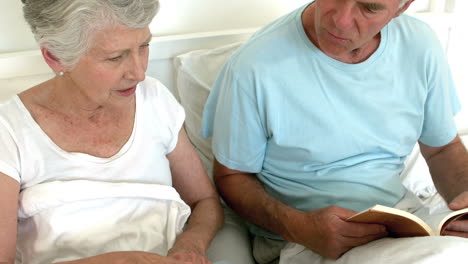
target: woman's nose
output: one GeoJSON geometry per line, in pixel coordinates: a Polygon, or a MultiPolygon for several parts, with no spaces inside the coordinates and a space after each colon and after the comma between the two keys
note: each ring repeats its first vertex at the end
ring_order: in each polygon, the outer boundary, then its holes
{"type": "Polygon", "coordinates": [[[128,65],[128,67],[125,78],[128,79],[140,82],[144,80],[145,78],[146,65],[144,60],[137,55],[133,55],[130,60],[130,62],[128,65]]]}

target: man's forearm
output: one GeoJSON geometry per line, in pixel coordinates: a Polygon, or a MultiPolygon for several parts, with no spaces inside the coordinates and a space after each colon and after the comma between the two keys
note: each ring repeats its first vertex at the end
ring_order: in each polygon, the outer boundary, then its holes
{"type": "Polygon", "coordinates": [[[240,173],[224,176],[219,178],[215,178],[216,184],[220,193],[228,205],[243,217],[252,223],[262,227],[275,233],[290,241],[292,240],[290,227],[295,225],[291,224],[295,221],[299,221],[301,212],[280,202],[269,195],[265,190],[262,184],[251,174],[240,173]]]}
{"type": "Polygon", "coordinates": [[[468,190],[468,152],[461,141],[447,147],[447,148],[433,156],[427,161],[432,178],[438,191],[449,204],[457,195],[468,190]]]}

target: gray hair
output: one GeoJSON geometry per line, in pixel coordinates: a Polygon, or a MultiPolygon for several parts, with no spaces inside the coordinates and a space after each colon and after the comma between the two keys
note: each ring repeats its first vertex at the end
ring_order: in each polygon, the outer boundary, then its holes
{"type": "Polygon", "coordinates": [[[40,46],[46,48],[66,67],[70,68],[74,67],[82,55],[88,51],[93,39],[93,33],[97,30],[101,29],[106,26],[118,24],[133,28],[147,28],[159,9],[159,0],[20,0],[24,3],[23,10],[25,19],[30,26],[36,40],[40,46]]]}
{"type": "Polygon", "coordinates": [[[403,7],[406,3],[407,2],[410,0],[400,0],[400,3],[399,8],[403,7]]]}

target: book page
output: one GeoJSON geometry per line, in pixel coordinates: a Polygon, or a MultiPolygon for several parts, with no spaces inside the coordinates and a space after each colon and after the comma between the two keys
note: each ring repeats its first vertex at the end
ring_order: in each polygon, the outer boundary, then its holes
{"type": "Polygon", "coordinates": [[[431,228],[422,220],[413,214],[397,209],[380,205],[377,205],[359,213],[347,219],[347,221],[366,223],[376,223],[385,225],[391,237],[403,237],[424,236],[433,235],[431,228]]]}
{"type": "Polygon", "coordinates": [[[415,212],[414,214],[426,222],[437,235],[439,235],[443,232],[443,228],[449,223],[456,220],[464,215],[468,213],[468,208],[462,209],[463,210],[454,211],[450,209],[445,205],[439,206],[431,210],[427,208],[423,208],[415,212]]]}

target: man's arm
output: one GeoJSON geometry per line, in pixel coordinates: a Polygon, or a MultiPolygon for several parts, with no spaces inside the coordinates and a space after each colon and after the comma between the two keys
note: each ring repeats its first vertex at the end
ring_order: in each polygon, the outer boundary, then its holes
{"type": "MultiPolygon", "coordinates": [[[[456,210],[468,207],[468,153],[459,136],[456,136],[454,140],[442,147],[432,147],[419,143],[421,152],[427,163],[433,180],[437,190],[446,201],[452,210],[456,210]]],[[[468,219],[461,221],[457,221],[449,225],[444,235],[451,235],[464,237],[468,237],[468,219]]]]}
{"type": "Polygon", "coordinates": [[[344,220],[357,212],[338,207],[331,207],[309,212],[304,212],[288,206],[275,199],[267,193],[262,185],[253,174],[243,172],[230,169],[215,160],[214,169],[214,179],[220,193],[228,204],[244,218],[253,223],[277,234],[289,241],[300,244],[328,258],[336,259],[351,248],[364,244],[387,235],[386,231],[384,226],[373,224],[349,223],[344,220]]]}
{"type": "MultiPolygon", "coordinates": [[[[426,161],[435,185],[438,191],[447,202],[450,203],[457,197],[464,192],[468,192],[468,153],[459,136],[456,136],[451,142],[444,146],[440,147],[431,147],[419,142],[421,153],[426,161]]],[[[464,207],[468,207],[468,200],[467,203],[464,207]]]]}

